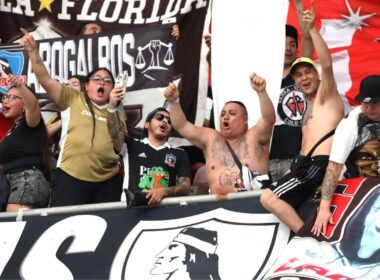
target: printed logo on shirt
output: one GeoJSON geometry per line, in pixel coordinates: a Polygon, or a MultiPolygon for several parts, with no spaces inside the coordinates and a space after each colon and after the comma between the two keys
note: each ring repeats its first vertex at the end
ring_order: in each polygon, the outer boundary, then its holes
{"type": "Polygon", "coordinates": [[[165,159],[165,164],[169,165],[169,166],[173,167],[175,166],[176,158],[173,154],[166,154],[165,159]]]}
{"type": "Polygon", "coordinates": [[[302,117],[306,109],[306,100],[303,94],[299,90],[296,85],[289,85],[291,86],[284,87],[281,91],[277,108],[277,111],[280,118],[284,123],[290,126],[296,127],[300,127],[302,123],[302,117]]]}
{"type": "Polygon", "coordinates": [[[137,156],[143,158],[147,158],[146,154],[144,152],[142,153],[141,153],[137,156]]]}
{"type": "Polygon", "coordinates": [[[148,191],[151,189],[163,188],[167,188],[169,185],[169,173],[161,167],[156,167],[146,168],[142,166],[140,168],[140,173],[141,179],[140,177],[139,187],[141,191],[148,191]]]}
{"type": "MultiPolygon", "coordinates": [[[[95,119],[103,122],[107,122],[107,118],[103,117],[104,116],[99,116],[95,114],[95,119]]],[[[92,115],[90,111],[86,110],[82,110],[82,115],[89,116],[87,117],[92,117],[92,115]]]]}

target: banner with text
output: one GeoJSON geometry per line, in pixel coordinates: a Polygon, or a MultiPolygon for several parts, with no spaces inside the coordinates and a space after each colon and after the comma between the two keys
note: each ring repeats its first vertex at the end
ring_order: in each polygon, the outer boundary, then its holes
{"type": "Polygon", "coordinates": [[[289,229],[261,207],[258,196],[218,202],[211,202],[191,205],[156,208],[152,207],[102,211],[85,214],[60,214],[31,217],[24,217],[23,221],[16,222],[0,217],[0,279],[7,279],[153,279],[234,279],[238,273],[240,279],[260,279],[284,248],[289,240],[289,229]]]}
{"type": "MultiPolygon", "coordinates": [[[[181,104],[188,119],[194,123],[198,101],[198,94],[206,94],[207,85],[203,86],[205,93],[200,92],[198,82],[201,44],[205,18],[209,4],[209,0],[201,0],[107,1],[97,1],[47,0],[35,1],[27,0],[23,1],[0,2],[0,35],[2,44],[8,44],[17,43],[22,36],[21,27],[26,29],[38,40],[50,39],[59,41],[51,51],[64,54],[65,50],[67,57],[60,58],[69,63],[54,65],[58,70],[52,73],[61,80],[67,78],[68,70],[76,68],[80,71],[85,72],[85,67],[90,68],[96,64],[92,59],[101,58],[100,64],[115,68],[110,69],[115,74],[121,70],[126,70],[131,78],[128,85],[136,87],[128,88],[129,94],[124,101],[124,105],[128,107],[127,115],[132,136],[139,136],[145,116],[154,108],[163,105],[162,87],[167,85],[168,81],[162,82],[159,87],[151,87],[160,75],[169,76],[171,72],[163,69],[171,67],[176,75],[182,75],[181,104]],[[176,43],[176,49],[166,40],[157,39],[153,36],[152,30],[161,26],[171,26],[175,23],[180,27],[180,38],[176,43]],[[95,22],[102,27],[103,33],[96,35],[79,35],[80,30],[87,22],[95,22]],[[135,43],[129,34],[134,33],[136,27],[146,29],[146,37],[135,43]],[[101,48],[97,51],[90,43],[100,43],[101,48]],[[137,91],[141,83],[146,84],[145,90],[137,91]],[[73,53],[69,52],[74,49],[79,52],[75,61],[73,53]],[[75,35],[82,36],[81,40],[71,39],[75,35]],[[85,52],[92,49],[94,53],[85,52]],[[131,52],[138,53],[134,57],[131,52]],[[160,57],[154,57],[158,52],[160,57]],[[67,39],[71,42],[64,43],[67,39]]],[[[169,28],[166,35],[171,36],[169,28]]]]}

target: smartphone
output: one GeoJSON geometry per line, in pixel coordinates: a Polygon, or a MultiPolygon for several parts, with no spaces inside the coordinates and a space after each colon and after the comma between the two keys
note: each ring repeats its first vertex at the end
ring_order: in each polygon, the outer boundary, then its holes
{"type": "Polygon", "coordinates": [[[115,87],[123,88],[127,88],[128,76],[127,72],[122,72],[124,73],[119,73],[116,78],[115,85],[115,87]]]}

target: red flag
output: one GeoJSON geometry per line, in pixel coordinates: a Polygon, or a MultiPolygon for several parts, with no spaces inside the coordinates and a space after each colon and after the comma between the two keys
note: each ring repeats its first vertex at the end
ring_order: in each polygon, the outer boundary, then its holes
{"type": "MultiPolygon", "coordinates": [[[[339,92],[347,97],[351,105],[358,105],[353,99],[359,91],[360,81],[369,74],[380,74],[380,2],[375,0],[364,1],[354,0],[332,0],[328,1],[318,0],[314,0],[316,9],[316,25],[329,47],[333,58],[335,78],[338,85],[339,92]]],[[[288,23],[298,27],[297,16],[293,3],[290,1],[288,17],[288,23]]],[[[311,5],[309,1],[303,1],[305,9],[309,8],[311,5]]]]}
{"type": "Polygon", "coordinates": [[[14,122],[8,119],[6,119],[0,112],[0,140],[2,140],[12,126],[14,122]]]}

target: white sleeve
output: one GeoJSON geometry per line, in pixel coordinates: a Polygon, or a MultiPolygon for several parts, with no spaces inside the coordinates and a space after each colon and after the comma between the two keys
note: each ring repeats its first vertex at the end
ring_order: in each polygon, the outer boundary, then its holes
{"type": "Polygon", "coordinates": [[[355,145],[358,135],[358,128],[357,123],[358,113],[356,109],[350,113],[349,117],[342,119],[336,129],[333,137],[333,141],[330,155],[329,160],[337,163],[344,164],[352,150],[354,149],[355,145]]]}

